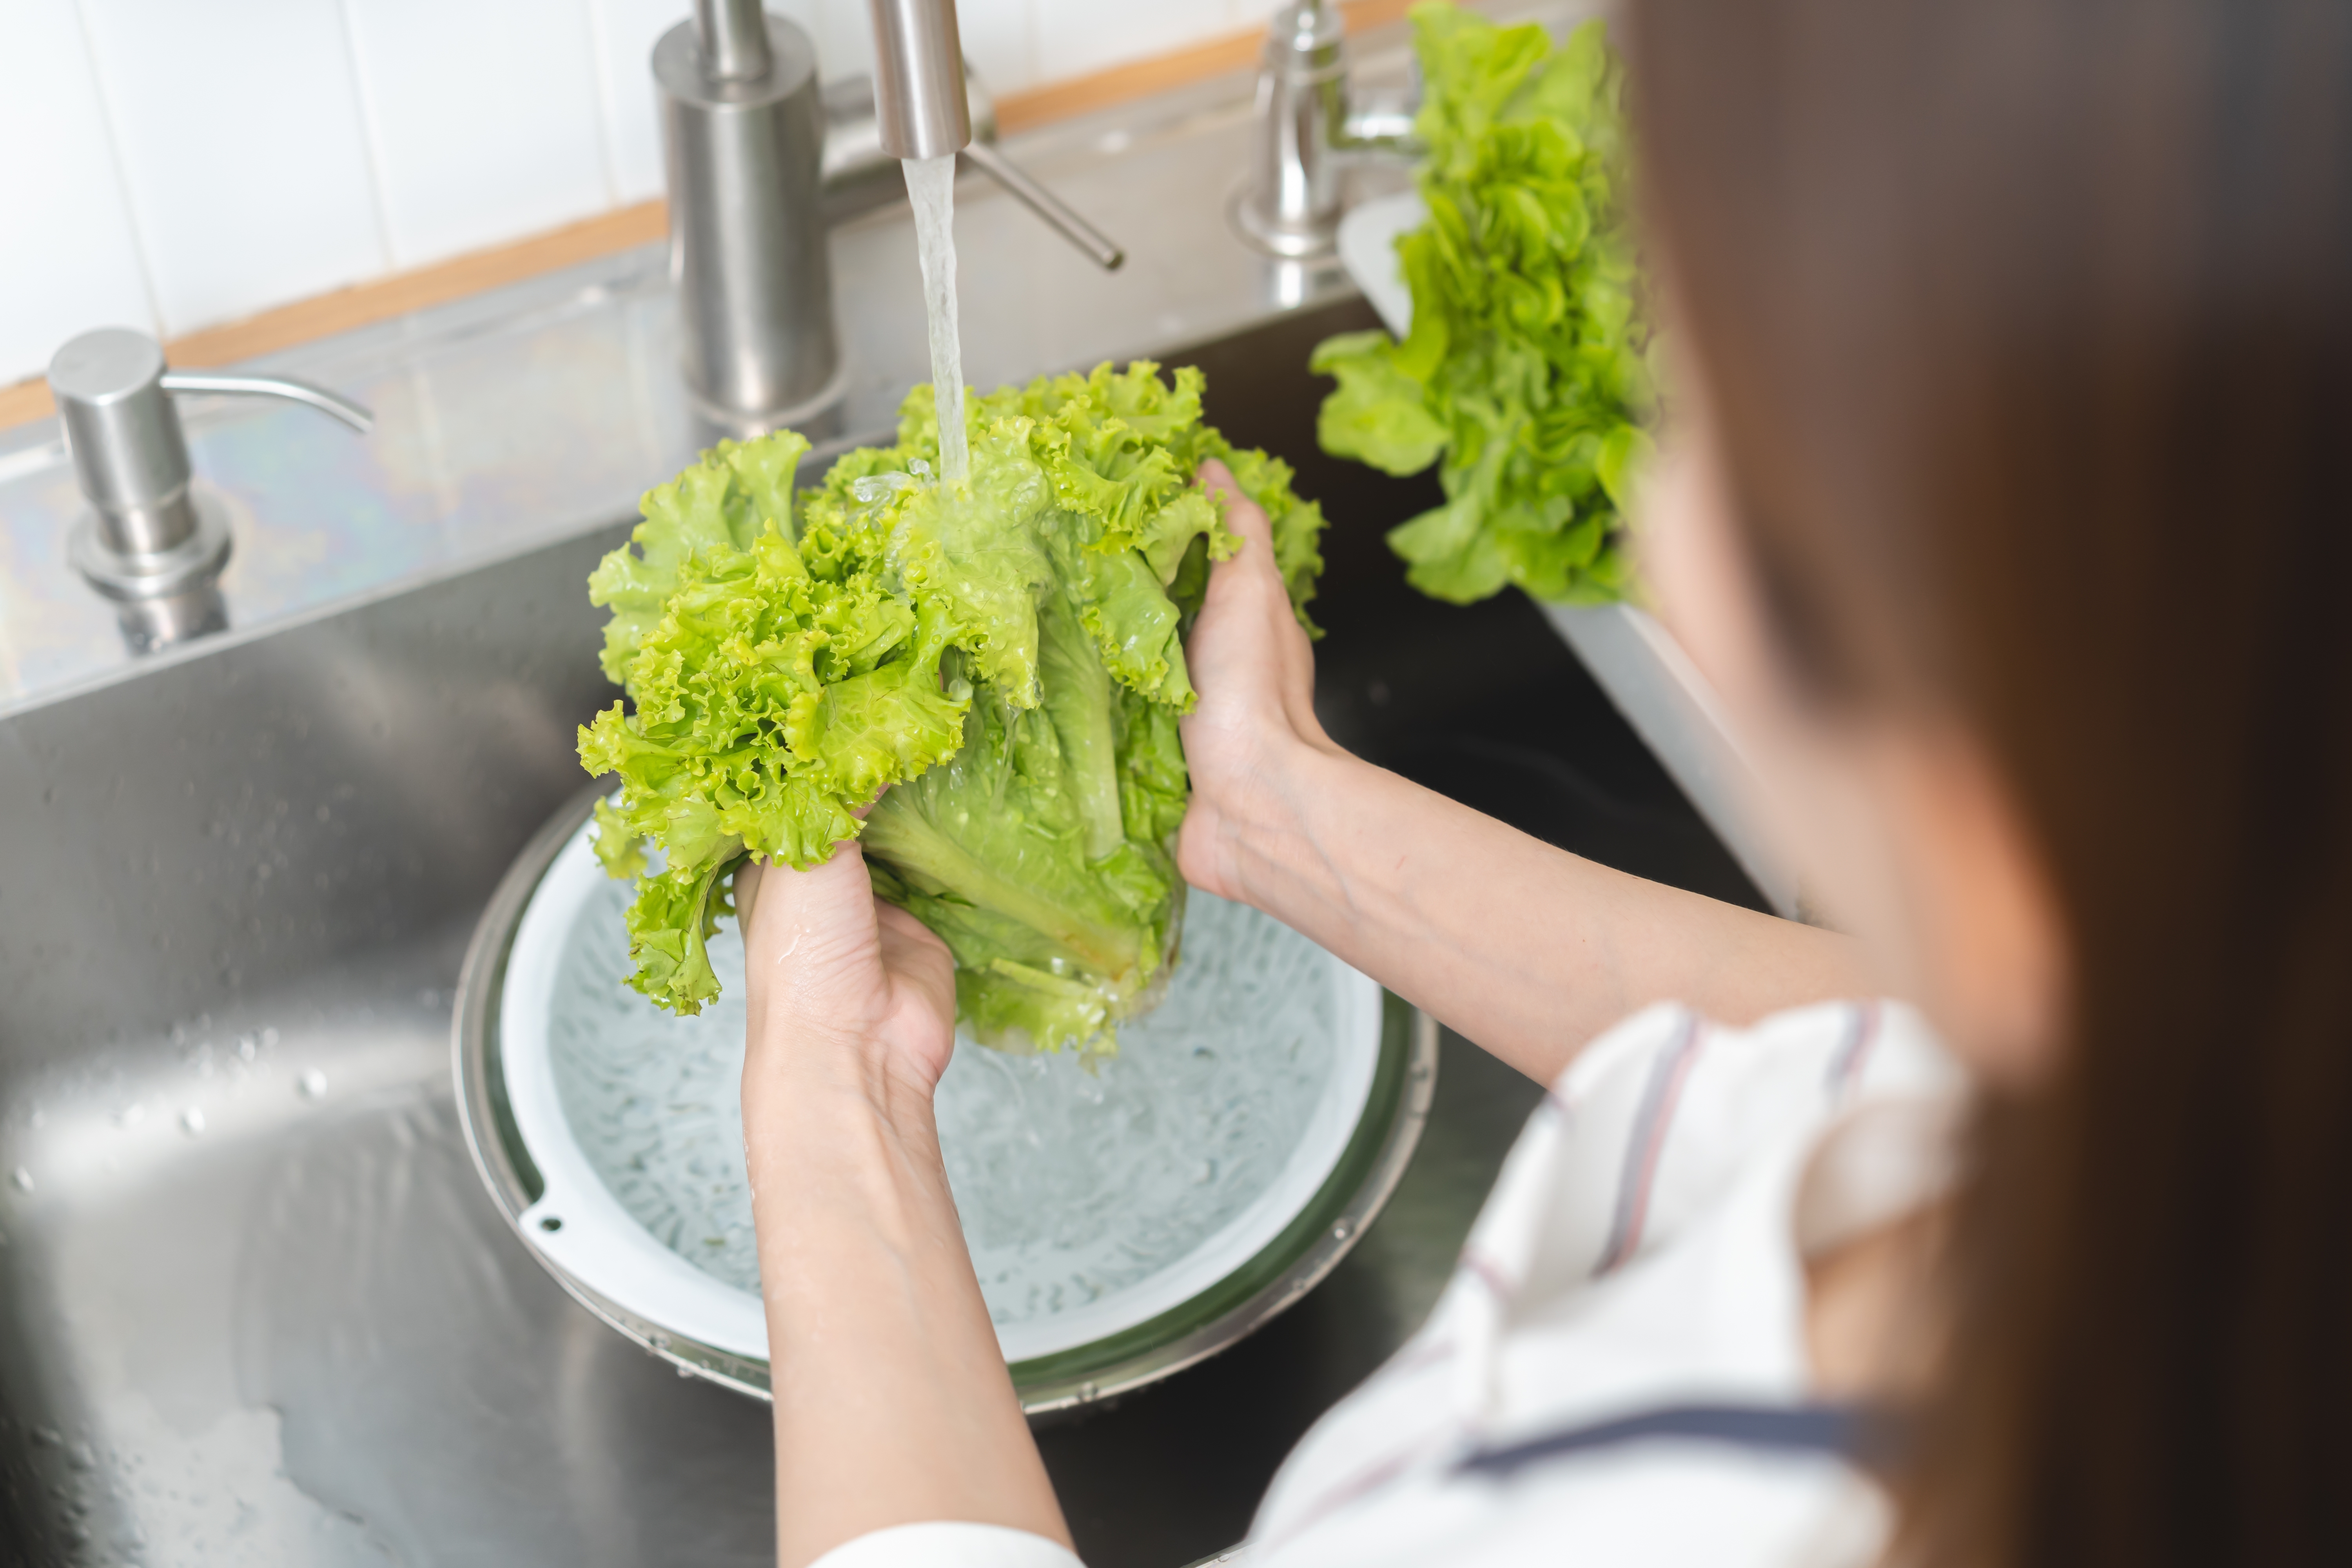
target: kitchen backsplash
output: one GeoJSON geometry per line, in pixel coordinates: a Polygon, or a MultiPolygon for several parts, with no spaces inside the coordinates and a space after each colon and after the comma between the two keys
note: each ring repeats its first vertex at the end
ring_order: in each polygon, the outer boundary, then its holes
{"type": "MultiPolygon", "coordinates": [[[[646,201],[661,194],[660,150],[647,60],[656,38],[689,13],[689,0],[0,0],[0,386],[41,373],[58,344],[93,325],[135,325],[167,338],[646,201]]],[[[965,52],[1000,96],[1258,25],[1278,0],[961,0],[965,52]]],[[[872,58],[866,0],[769,0],[812,34],[827,79],[865,72],[872,58]]]]}

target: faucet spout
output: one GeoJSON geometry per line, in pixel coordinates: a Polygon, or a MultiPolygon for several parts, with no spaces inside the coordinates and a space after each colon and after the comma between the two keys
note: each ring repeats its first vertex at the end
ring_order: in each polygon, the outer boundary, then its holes
{"type": "Polygon", "coordinates": [[[882,147],[889,155],[902,159],[938,158],[961,152],[972,142],[964,68],[954,0],[870,0],[876,43],[875,95],[882,147]]]}
{"type": "Polygon", "coordinates": [[[967,96],[967,83],[954,0],[870,0],[876,41],[875,104],[882,150],[890,157],[922,160],[961,153],[1106,270],[1116,270],[1124,262],[1126,252],[994,148],[973,141],[967,96]]]}

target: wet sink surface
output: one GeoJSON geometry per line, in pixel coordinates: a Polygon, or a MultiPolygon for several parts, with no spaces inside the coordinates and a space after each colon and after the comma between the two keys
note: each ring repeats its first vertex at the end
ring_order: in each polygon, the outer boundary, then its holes
{"type": "MultiPolygon", "coordinates": [[[[502,1226],[467,1161],[447,1091],[450,990],[471,924],[514,852],[579,784],[572,727],[614,696],[595,671],[598,619],[580,584],[625,525],[596,532],[0,721],[0,1563],[754,1564],[772,1555],[766,1407],[672,1373],[572,1304],[502,1226]]],[[[1209,369],[1211,416],[1236,439],[1290,456],[1330,517],[1318,706],[1343,744],[1580,853],[1754,905],[1756,895],[1535,610],[1514,596],[1460,610],[1412,595],[1379,535],[1434,499],[1427,481],[1393,481],[1316,454],[1307,347],[1370,316],[1352,301],[1289,318],[1187,355],[1209,369]]],[[[1429,1132],[1389,1210],[1329,1280],[1254,1339],[1164,1384],[1044,1428],[1040,1438],[1089,1563],[1174,1568],[1234,1542],[1286,1447],[1420,1321],[1536,1089],[1448,1036],[1429,1132]]]]}

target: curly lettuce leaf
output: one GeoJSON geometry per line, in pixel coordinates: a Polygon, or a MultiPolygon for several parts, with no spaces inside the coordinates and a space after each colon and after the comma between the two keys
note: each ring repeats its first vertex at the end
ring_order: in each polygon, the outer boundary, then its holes
{"type": "Polygon", "coordinates": [[[592,592],[614,609],[605,657],[628,695],[580,732],[583,764],[622,785],[597,811],[597,851],[612,874],[637,880],[629,920],[635,986],[665,1006],[693,1013],[718,993],[706,942],[730,906],[726,878],[749,855],[804,868],[860,837],[880,895],[910,910],[944,938],[958,961],[959,1011],[983,1041],[1014,1049],[1113,1049],[1118,1022],[1156,999],[1176,951],[1182,892],[1171,849],[1190,791],[1176,720],[1194,703],[1181,639],[1205,591],[1207,566],[1242,545],[1193,474],[1205,458],[1221,458],[1274,521],[1275,552],[1301,619],[1319,568],[1320,510],[1295,496],[1287,465],[1231,445],[1201,420],[1201,374],[1140,363],[1037,381],[972,400],[969,482],[937,486],[937,414],[928,386],[905,400],[896,445],[845,453],[817,485],[793,498],[778,480],[806,450],[796,436],[721,446],[646,500],[645,524],[598,569],[592,592]]]}
{"type": "Polygon", "coordinates": [[[1309,367],[1338,383],[1319,411],[1318,439],[1326,451],[1401,476],[1437,466],[1445,503],[1392,531],[1388,539],[1418,589],[1451,602],[1470,603],[1514,584],[1542,599],[1595,603],[1621,597],[1627,587],[1623,517],[1633,473],[1647,453],[1656,398],[1648,366],[1653,333],[1643,310],[1624,190],[1627,168],[1622,74],[1598,20],[1580,26],[1556,52],[1539,24],[1503,26],[1440,0],[1427,0],[1412,11],[1425,93],[1415,128],[1429,152],[1418,180],[1428,219],[1397,242],[1400,264],[1413,300],[1412,325],[1402,342],[1377,331],[1345,334],[1318,344],[1309,367]]]}
{"type": "Polygon", "coordinates": [[[1322,403],[1318,418],[1318,443],[1328,454],[1356,460],[1398,478],[1419,473],[1436,461],[1447,444],[1448,430],[1429,410],[1422,384],[1398,367],[1393,356],[1378,352],[1390,344],[1388,333],[1376,330],[1334,336],[1317,346],[1308,363],[1311,373],[1334,376],[1339,385],[1322,403]]]}
{"type": "Polygon", "coordinates": [[[619,685],[638,642],[658,619],[689,562],[714,550],[745,551],[769,521],[791,526],[793,478],[809,444],[798,435],[788,433],[749,444],[722,439],[670,483],[649,491],[641,500],[642,521],[631,535],[637,552],[621,549],[607,555],[589,580],[591,604],[612,610],[601,662],[607,678],[619,685]]]}
{"type": "MultiPolygon", "coordinates": [[[[579,755],[591,773],[617,775],[622,791],[598,816],[598,849],[610,871],[636,875],[640,897],[630,916],[635,986],[665,1005],[691,1013],[717,991],[699,950],[713,907],[710,881],[748,853],[803,867],[819,862],[857,829],[852,809],[954,751],[970,694],[941,686],[941,665],[954,629],[943,605],[913,605],[885,589],[877,567],[830,582],[814,578],[772,517],[746,550],[724,542],[709,516],[687,517],[678,531],[692,531],[696,546],[669,570],[673,585],[656,617],[634,633],[623,672],[635,711],[617,702],[580,731],[579,755]],[[665,870],[646,875],[643,845],[663,851],[665,870]]],[[[650,507],[638,542],[667,551],[671,514],[650,507]]],[[[623,551],[598,568],[606,577],[623,551]]]]}

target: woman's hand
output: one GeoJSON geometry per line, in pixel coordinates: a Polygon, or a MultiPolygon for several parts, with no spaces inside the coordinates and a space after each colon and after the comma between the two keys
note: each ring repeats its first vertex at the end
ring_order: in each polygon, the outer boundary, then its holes
{"type": "Polygon", "coordinates": [[[1205,600],[1186,647],[1190,672],[1200,700],[1180,724],[1193,794],[1179,838],[1179,868],[1189,882],[1222,898],[1244,900],[1241,841],[1252,829],[1286,830],[1294,812],[1290,786],[1301,753],[1339,754],[1313,711],[1314,665],[1311,643],[1297,618],[1276,562],[1269,521],[1262,509],[1245,496],[1223,463],[1204,463],[1198,476],[1211,494],[1224,500],[1226,523],[1244,542],[1237,555],[1213,566],[1205,600]]]}
{"type": "Polygon", "coordinates": [[[744,1086],[745,1137],[769,1338],[776,1454],[778,1563],[797,1568],[864,1532],[923,1521],[962,1521],[1024,1529],[1066,1543],[1069,1536],[1013,1387],[962,1236],[938,1143],[931,1097],[953,1048],[953,962],[945,945],[905,910],[877,902],[857,844],[849,842],[807,873],[772,866],[739,872],[736,904],[746,943],[749,1021],[744,1086]]]}
{"type": "Polygon", "coordinates": [[[1293,614],[1274,556],[1269,523],[1221,465],[1207,464],[1201,479],[1226,500],[1226,522],[1246,542],[1234,557],[1215,566],[1187,651],[1199,703],[1180,723],[1194,794],[1179,835],[1179,868],[1192,886],[1265,910],[1538,1080],[1550,1081],[1585,1040],[1651,1000],[1677,997],[1727,1021],[1746,1022],[1782,1005],[1857,993],[1853,951],[1841,938],[1635,879],[1577,858],[1348,754],[1328,739],[1314,714],[1312,647],[1293,614]]]}
{"type": "Polygon", "coordinates": [[[735,897],[746,948],[748,1011],[746,1104],[754,1110],[767,1086],[787,1083],[864,1088],[883,1104],[909,1094],[927,1104],[952,1051],[955,1014],[953,960],[944,943],[907,911],[877,900],[857,843],[839,844],[829,862],[806,871],[748,864],[738,873],[735,897]]]}

